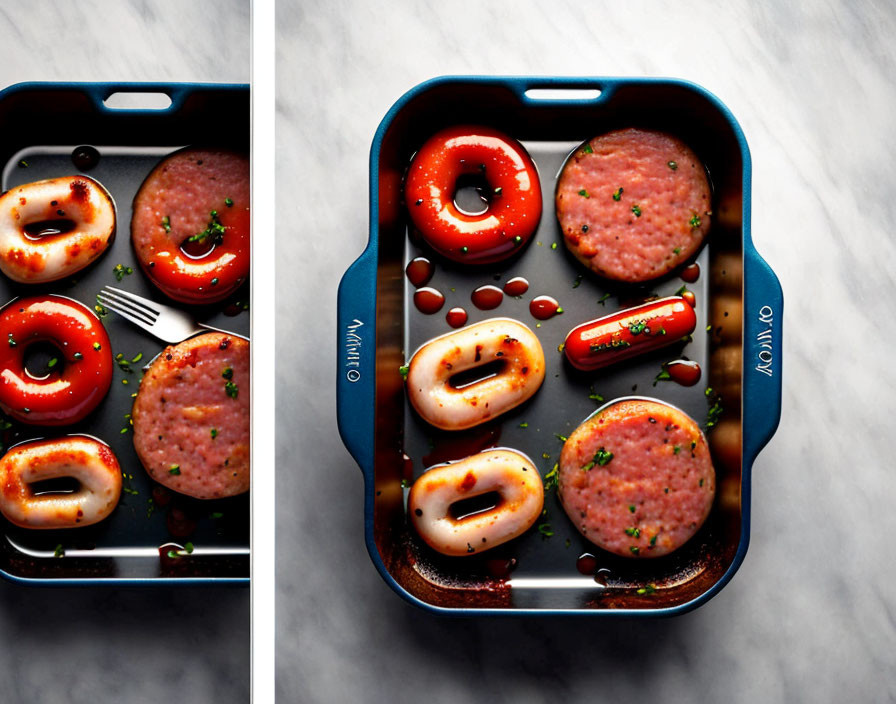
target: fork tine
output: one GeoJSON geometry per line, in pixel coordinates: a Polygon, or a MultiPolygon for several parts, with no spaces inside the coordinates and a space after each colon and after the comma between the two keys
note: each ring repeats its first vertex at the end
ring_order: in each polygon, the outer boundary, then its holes
{"type": "Polygon", "coordinates": [[[151,315],[142,309],[137,307],[125,300],[103,291],[96,295],[99,302],[115,312],[123,315],[126,312],[142,320],[148,324],[152,324],[155,322],[157,315],[151,315]]]}
{"type": "Polygon", "coordinates": [[[142,318],[138,317],[124,309],[117,308],[117,304],[112,304],[108,303],[103,303],[111,310],[127,320],[150,332],[153,332],[153,324],[142,318]]]}
{"type": "Polygon", "coordinates": [[[146,312],[157,317],[160,313],[161,306],[130,292],[107,285],[102,291],[109,296],[124,300],[133,307],[146,312]]]}

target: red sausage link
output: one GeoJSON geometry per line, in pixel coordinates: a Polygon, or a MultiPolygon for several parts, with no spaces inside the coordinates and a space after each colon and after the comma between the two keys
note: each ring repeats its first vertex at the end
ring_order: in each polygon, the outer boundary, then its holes
{"type": "Polygon", "coordinates": [[[573,366],[583,371],[592,371],[652,350],[675,343],[685,336],[693,332],[696,326],[696,316],[693,308],[680,296],[672,296],[643,304],[579,325],[568,333],[564,347],[565,356],[573,366]]]}

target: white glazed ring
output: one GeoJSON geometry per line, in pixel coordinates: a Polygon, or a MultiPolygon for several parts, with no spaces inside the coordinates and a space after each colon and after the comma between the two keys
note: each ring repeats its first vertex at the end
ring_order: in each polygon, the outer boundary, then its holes
{"type": "Polygon", "coordinates": [[[70,436],[57,439],[29,442],[14,447],[0,459],[0,511],[11,522],[21,527],[37,529],[53,529],[86,526],[100,521],[110,514],[118,503],[122,484],[121,470],[116,457],[107,445],[87,436],[70,436]],[[77,480],[79,487],[71,493],[51,492],[35,494],[33,483],[66,477],[77,480]]]}
{"type": "Polygon", "coordinates": [[[12,188],[0,197],[0,271],[13,280],[22,283],[41,283],[59,280],[85,268],[105,251],[114,238],[116,223],[115,207],[110,195],[98,182],[85,176],[73,176],[35,182],[12,188]]]}
{"type": "Polygon", "coordinates": [[[533,463],[521,453],[507,449],[495,449],[484,451],[459,461],[431,468],[417,479],[411,488],[408,499],[408,508],[414,527],[427,544],[440,553],[456,556],[468,555],[500,545],[520,535],[530,528],[538,518],[543,508],[544,492],[541,478],[533,463]],[[465,516],[453,517],[452,506],[458,502],[493,492],[500,496],[494,507],[465,516]]]}
{"type": "Polygon", "coordinates": [[[418,350],[409,363],[407,386],[410,402],[420,415],[433,426],[448,430],[461,430],[480,424],[513,408],[527,400],[540,388],[545,372],[544,354],[538,338],[524,325],[508,318],[493,318],[433,339],[418,350]],[[482,367],[484,372],[489,370],[488,365],[495,365],[494,373],[472,383],[458,386],[453,383],[458,374],[482,367]]]}

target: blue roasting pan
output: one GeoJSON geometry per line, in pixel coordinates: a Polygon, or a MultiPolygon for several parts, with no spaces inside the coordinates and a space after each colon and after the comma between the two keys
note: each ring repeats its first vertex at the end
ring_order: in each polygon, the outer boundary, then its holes
{"type": "Polygon", "coordinates": [[[365,540],[373,563],[390,586],[409,601],[433,612],[459,614],[565,614],[661,616],[685,612],[706,602],[730,580],[745,557],[749,539],[750,477],[753,460],[775,431],[780,417],[782,293],[778,280],[753,247],[750,234],[750,157],[744,134],[727,108],[703,88],[681,80],[615,78],[441,77],[412,88],[389,110],[374,136],[370,158],[370,234],[368,246],[342,277],[338,303],[338,420],[343,441],[362,469],[365,485],[365,540]],[[417,536],[406,515],[407,488],[427,467],[493,446],[514,447],[534,459],[544,477],[558,459],[563,439],[597,407],[597,395],[608,401],[631,395],[654,397],[679,407],[703,425],[722,408],[708,435],[718,480],[715,501],[707,522],[688,543],[668,556],[646,560],[624,559],[603,552],[583,538],[567,518],[553,490],[546,492],[544,515],[525,535],[503,545],[469,557],[445,557],[434,552],[417,536]],[[696,294],[698,323],[694,334],[679,344],[591,374],[575,372],[557,349],[573,326],[648,297],[671,295],[683,285],[680,270],[640,287],[614,285],[591,274],[566,251],[553,206],[556,178],[567,156],[585,140],[609,130],[630,126],[658,129],[679,136],[704,162],[712,184],[712,226],[705,245],[692,261],[700,267],[700,277],[687,287],[696,294]],[[462,124],[491,125],[524,144],[538,168],[545,208],[532,241],[514,258],[496,265],[460,266],[439,258],[410,230],[402,196],[403,180],[411,158],[427,138],[444,127],[462,124]],[[546,382],[530,401],[493,421],[466,431],[444,432],[431,427],[408,406],[400,369],[419,345],[450,330],[444,312],[457,305],[469,313],[469,323],[498,315],[520,320],[536,332],[546,353],[546,382]],[[405,266],[418,255],[429,258],[436,267],[429,285],[445,295],[445,307],[437,314],[425,314],[416,308],[405,266]],[[484,284],[501,284],[519,275],[531,283],[523,297],[506,297],[497,309],[482,311],[471,303],[471,291],[484,284]],[[656,379],[664,363],[682,356],[700,363],[701,382],[691,388],[656,379]],[[531,297],[545,294],[557,299],[564,312],[538,324],[528,310],[531,297]],[[596,569],[581,570],[588,552],[596,569]]]}
{"type": "MultiPolygon", "coordinates": [[[[0,149],[3,190],[42,179],[84,174],[102,183],[112,196],[117,210],[117,234],[111,246],[96,262],[69,279],[47,284],[20,285],[0,276],[0,303],[20,296],[53,293],[71,297],[94,309],[97,293],[107,284],[168,304],[173,304],[142,275],[129,240],[132,201],[143,180],[164,156],[189,144],[230,147],[248,152],[250,132],[249,85],[145,83],[23,83],[0,91],[0,121],[5,127],[0,149]],[[75,154],[84,145],[95,149],[99,159],[82,161],[75,154]]],[[[101,317],[115,353],[130,361],[142,354],[130,372],[116,366],[110,392],[95,412],[76,425],[53,429],[13,423],[1,433],[4,447],[35,438],[77,433],[93,435],[111,446],[122,466],[124,491],[113,515],[95,525],[65,530],[27,530],[14,526],[0,516],[0,575],[16,582],[45,585],[249,584],[249,496],[244,495],[222,500],[201,501],[167,492],[149,478],[134,451],[128,418],[142,372],[141,366],[155,357],[166,345],[111,311],[101,317]]],[[[201,322],[249,337],[249,286],[247,282],[228,300],[207,307],[182,306],[201,322]]]]}

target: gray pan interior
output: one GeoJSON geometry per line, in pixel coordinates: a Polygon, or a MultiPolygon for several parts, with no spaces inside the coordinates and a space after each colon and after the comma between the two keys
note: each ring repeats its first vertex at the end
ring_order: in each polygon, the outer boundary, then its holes
{"type": "MultiPolygon", "coordinates": [[[[129,414],[144,366],[163,350],[166,344],[110,311],[100,316],[111,340],[113,356],[121,353],[126,361],[143,356],[126,371],[116,365],[111,390],[98,409],[76,425],[52,429],[15,423],[2,434],[5,447],[31,439],[80,433],[92,435],[111,445],[123,469],[124,488],[119,505],[110,517],[96,525],[66,530],[37,531],[19,528],[0,518],[0,568],[8,578],[46,582],[89,582],[112,580],[139,583],[170,579],[181,582],[246,580],[249,574],[249,495],[204,502],[164,490],[147,476],[133,448],[129,414]],[[193,553],[175,558],[168,555],[190,542],[193,553]]],[[[41,285],[22,285],[0,278],[0,298],[4,303],[19,296],[53,293],[71,297],[94,309],[98,292],[108,284],[164,303],[184,306],[202,323],[249,337],[248,283],[223,303],[199,307],[178,305],[156,290],[139,268],[129,239],[132,202],[145,177],[164,156],[186,145],[177,142],[148,146],[93,143],[101,156],[93,168],[79,172],[71,156],[79,142],[63,144],[26,144],[7,157],[2,168],[3,190],[38,180],[84,173],[100,182],[112,194],[117,210],[117,234],[110,248],[91,266],[68,279],[41,285]],[[115,268],[118,264],[133,271],[117,280],[115,268]]],[[[245,96],[234,92],[235,108],[243,107],[245,96]]]]}
{"type": "Polygon", "coordinates": [[[426,604],[453,609],[504,608],[536,611],[676,609],[705,593],[721,580],[741,546],[743,525],[740,470],[741,238],[739,204],[742,195],[741,160],[729,129],[700,98],[677,87],[638,86],[599,106],[587,105],[560,110],[520,107],[500,88],[451,84],[439,86],[402,108],[384,137],[380,160],[380,243],[378,285],[377,440],[373,531],[385,569],[400,587],[426,604]],[[558,460],[564,437],[605,402],[629,396],[653,397],[679,407],[703,426],[710,406],[706,388],[723,385],[725,416],[732,429],[729,454],[714,452],[719,488],[710,518],[691,541],[668,557],[634,560],[606,554],[581,536],[566,515],[553,490],[546,493],[545,512],[534,528],[516,540],[475,556],[455,558],[442,557],[423,544],[404,515],[408,485],[430,466],[496,446],[515,448],[532,458],[544,477],[558,460]],[[705,163],[714,189],[713,207],[725,210],[725,218],[717,217],[707,243],[694,259],[702,270],[698,281],[686,285],[696,296],[697,326],[690,340],[587,374],[573,369],[558,349],[569,330],[582,323],[658,296],[673,295],[684,283],[677,271],[645,285],[618,285],[591,274],[568,253],[553,208],[556,178],[567,156],[587,138],[609,128],[631,125],[659,128],[682,137],[705,163]],[[545,208],[536,234],[520,254],[500,264],[471,267],[449,262],[427,248],[394,209],[396,177],[425,138],[444,125],[485,122],[521,140],[537,165],[545,208]],[[547,363],[545,382],[531,400],[493,421],[465,431],[439,431],[421,419],[410,406],[390,367],[404,363],[427,340],[450,331],[444,313],[456,305],[467,310],[470,323],[498,316],[520,320],[538,334],[547,363]],[[416,256],[425,256],[436,264],[430,285],[445,295],[445,306],[435,315],[422,314],[413,304],[414,288],[402,270],[416,256]],[[517,275],[529,280],[529,291],[520,298],[506,297],[496,310],[478,310],[469,297],[476,287],[502,284],[517,275]],[[682,358],[698,361],[703,371],[700,383],[689,388],[667,380],[654,383],[663,363],[682,358]],[[529,302],[537,295],[553,296],[564,312],[540,323],[529,313],[529,302]],[[580,574],[576,559],[589,552],[598,558],[599,574],[580,574]],[[719,356],[722,336],[729,338],[728,361],[719,356]]]}

